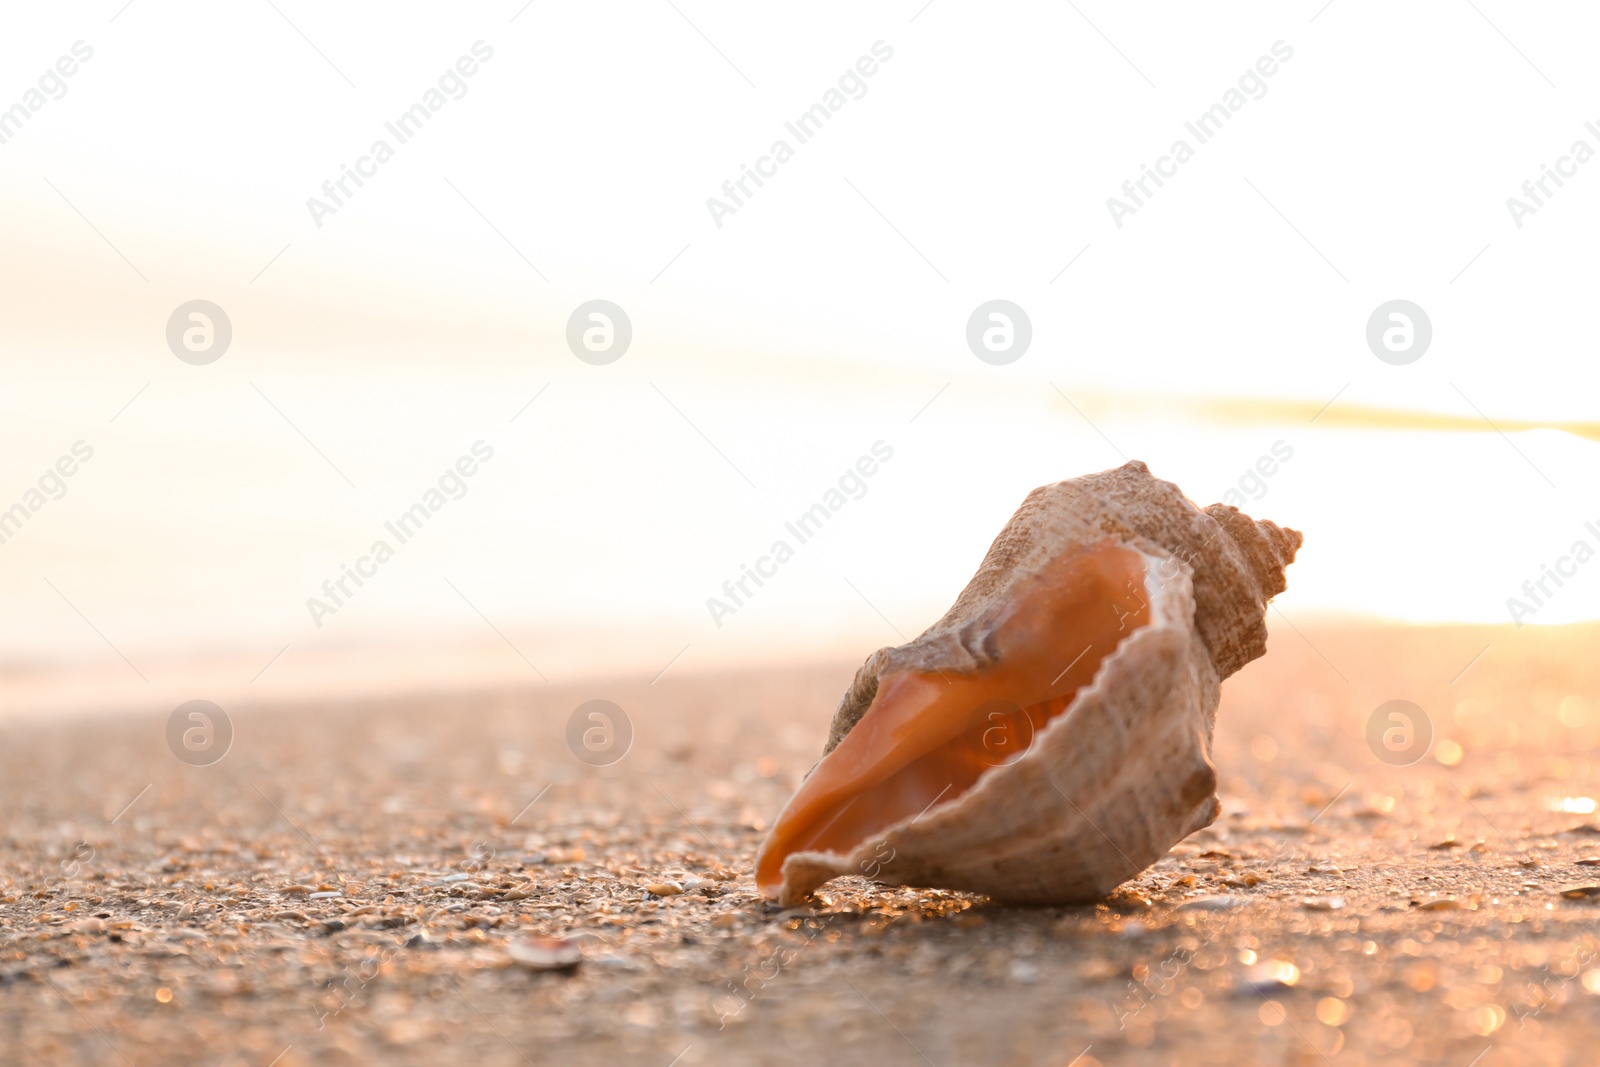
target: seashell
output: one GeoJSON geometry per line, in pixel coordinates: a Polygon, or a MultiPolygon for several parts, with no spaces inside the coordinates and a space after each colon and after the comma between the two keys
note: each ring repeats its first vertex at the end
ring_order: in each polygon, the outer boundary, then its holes
{"type": "Polygon", "coordinates": [[[1284,572],[1302,541],[1301,535],[1220,504],[1202,510],[1136,460],[1119,468],[1035,489],[1000,533],[971,581],[947,614],[911,643],[876,651],[859,670],[836,712],[824,756],[786,805],[756,857],[759,891],[793,907],[834,876],[859,875],[884,883],[972,891],[1009,903],[1079,903],[1099,899],[1161,858],[1173,844],[1215,820],[1220,807],[1209,749],[1222,680],[1265,652],[1267,600],[1286,589],[1284,572]]]}

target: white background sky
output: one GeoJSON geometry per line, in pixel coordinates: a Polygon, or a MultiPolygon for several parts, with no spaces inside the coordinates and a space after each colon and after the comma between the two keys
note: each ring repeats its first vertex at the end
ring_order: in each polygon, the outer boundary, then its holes
{"type": "MultiPolygon", "coordinates": [[[[912,636],[947,607],[1021,497],[1033,486],[1140,458],[1203,504],[1219,498],[1280,439],[1295,451],[1248,509],[1308,535],[1281,607],[1292,618],[1347,611],[1404,621],[1506,621],[1506,599],[1600,520],[1596,442],[1549,426],[1595,419],[1594,263],[1600,160],[1590,163],[1518,230],[1505,202],[1600,120],[1592,9],[1495,3],[1156,5],[813,4],[783,9],[685,0],[611,4],[212,4],[114,0],[103,4],[16,6],[0,39],[0,108],[13,104],[80,39],[95,55],[0,150],[0,507],[8,506],[80,438],[96,455],[0,552],[0,664],[74,664],[163,703],[183,689],[195,653],[230,657],[288,680],[352,646],[487,644],[470,669],[532,677],[479,612],[551,679],[610,669],[656,672],[685,647],[683,667],[867,650],[912,636]],[[880,438],[896,450],[868,489],[739,613],[715,628],[704,602],[880,438]],[[497,452],[454,503],[319,631],[304,603],[479,438],[497,452]],[[704,204],[881,39],[895,55],[745,207],[717,228],[704,204]],[[305,203],[481,39],[495,55],[338,213],[314,225],[305,203]],[[1105,204],[1281,40],[1295,51],[1254,99],[1119,230],[1105,204]],[[1394,297],[1418,302],[1433,319],[1433,347],[1409,367],[1380,363],[1363,340],[1371,310],[1394,297]],[[565,346],[567,315],[593,297],[618,302],[633,319],[633,347],[609,367],[583,364],[565,346]],[[233,347],[209,367],[180,363],[163,340],[171,310],[194,297],[217,302],[233,321],[233,347]],[[1027,309],[1034,343],[1017,363],[990,367],[965,347],[968,314],[993,297],[1027,309]],[[1452,432],[1424,432],[1410,415],[1357,426],[1370,408],[1454,419],[1452,432]]],[[[1600,617],[1600,560],[1539,611],[1539,622],[1600,617]]]]}

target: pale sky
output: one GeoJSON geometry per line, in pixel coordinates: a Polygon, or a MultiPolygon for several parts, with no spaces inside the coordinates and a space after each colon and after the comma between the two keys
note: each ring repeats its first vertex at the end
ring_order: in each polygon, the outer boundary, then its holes
{"type": "MultiPolygon", "coordinates": [[[[1204,505],[1245,481],[1246,511],[1303,529],[1307,543],[1279,607],[1294,619],[1335,612],[1414,622],[1509,620],[1507,601],[1584,538],[1600,549],[1594,353],[1590,320],[1600,164],[1581,164],[1517,226],[1506,201],[1592,133],[1594,11],[1423,4],[1388,11],[1383,35],[1360,2],[1123,9],[1108,5],[821,4],[787,11],[716,3],[382,5],[112,3],[10,11],[0,46],[0,109],[22,106],[0,147],[5,243],[0,248],[0,509],[21,501],[79,440],[94,452],[0,549],[0,663],[78,663],[131,682],[204,651],[285,670],[349,646],[487,641],[507,671],[656,670],[682,652],[683,667],[866,652],[916,634],[950,603],[1013,508],[1032,486],[1142,458],[1204,505]],[[894,451],[827,527],[720,628],[705,604],[880,440],[894,451]],[[494,451],[450,501],[319,628],[307,605],[479,440],[494,451]],[[1434,335],[1421,359],[1391,366],[1367,348],[1367,318],[1395,298],[1423,307],[1434,335]],[[568,316],[595,298],[623,307],[634,336],[615,363],[584,363],[566,346],[568,316]],[[1033,341],[1015,362],[991,366],[967,348],[967,318],[995,298],[1025,309],[1033,341]],[[191,366],[167,348],[168,317],[196,298],[222,307],[234,336],[216,362],[191,366]],[[1106,204],[1183,139],[1194,150],[1119,228],[1106,204]],[[306,204],[383,140],[393,152],[317,220],[306,204]],[[1242,106],[1203,144],[1185,129],[1245,78],[1242,106]],[[769,177],[717,220],[706,201],[759,164],[769,177]],[[385,127],[434,92],[438,110],[403,144],[385,127]],[[785,126],[830,101],[838,108],[804,144],[785,126]],[[1257,483],[1248,472],[1276,446],[1293,454],[1257,483]]],[[[1532,621],[1600,618],[1600,561],[1578,567],[1532,621]]]]}

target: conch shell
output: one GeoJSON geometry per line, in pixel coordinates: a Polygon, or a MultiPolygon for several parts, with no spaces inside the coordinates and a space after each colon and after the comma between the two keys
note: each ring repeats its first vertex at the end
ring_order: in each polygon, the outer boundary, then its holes
{"type": "Polygon", "coordinates": [[[1174,843],[1215,820],[1219,807],[1210,747],[1222,680],[1265,652],[1267,600],[1286,589],[1284,571],[1303,540],[1300,534],[1218,503],[1202,510],[1136,460],[1119,468],[1035,489],[999,534],[977,572],[946,615],[910,644],[876,651],[860,669],[836,712],[825,754],[782,811],[757,857],[757,885],[763,894],[793,906],[834,876],[858,875],[893,884],[965,890],[1014,904],[1079,903],[1099,899],[1158,860],[1174,843]]]}

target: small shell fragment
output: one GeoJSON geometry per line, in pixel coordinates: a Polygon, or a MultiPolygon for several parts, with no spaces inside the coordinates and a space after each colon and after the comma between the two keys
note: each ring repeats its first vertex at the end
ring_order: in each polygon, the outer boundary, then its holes
{"type": "Polygon", "coordinates": [[[676,881],[662,881],[648,884],[644,887],[647,892],[661,897],[681,895],[684,891],[684,886],[676,881]]]}
{"type": "Polygon", "coordinates": [[[1438,897],[1429,899],[1417,905],[1418,910],[1428,911],[1449,910],[1459,910],[1463,905],[1457,899],[1449,897],[1438,897]]]}
{"type": "Polygon", "coordinates": [[[577,942],[564,938],[526,938],[512,941],[508,946],[508,954],[513,961],[527,969],[542,972],[568,971],[576,968],[582,960],[581,949],[577,942]]]}
{"type": "Polygon", "coordinates": [[[1246,899],[1241,897],[1225,895],[1215,895],[1195,898],[1187,900],[1178,905],[1178,910],[1219,911],[1230,910],[1248,903],[1246,899]]]}

